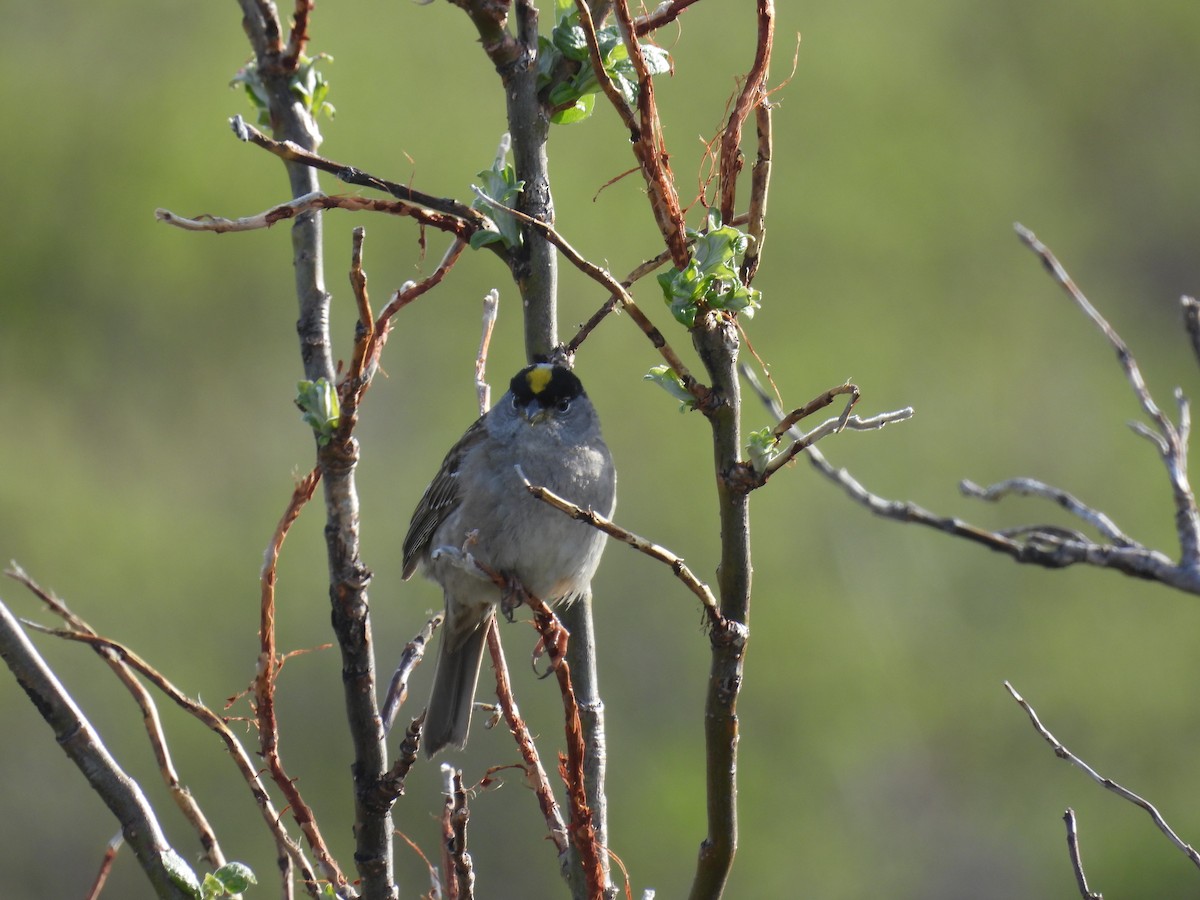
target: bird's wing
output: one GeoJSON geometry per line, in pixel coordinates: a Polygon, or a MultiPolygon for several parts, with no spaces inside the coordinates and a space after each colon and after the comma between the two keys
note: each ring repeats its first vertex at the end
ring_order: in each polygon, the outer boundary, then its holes
{"type": "Polygon", "coordinates": [[[403,578],[408,580],[415,571],[420,561],[426,554],[435,531],[460,504],[459,473],[463,459],[486,435],[482,416],[464,434],[445,457],[439,470],[427,488],[414,512],[403,545],[403,578]]]}

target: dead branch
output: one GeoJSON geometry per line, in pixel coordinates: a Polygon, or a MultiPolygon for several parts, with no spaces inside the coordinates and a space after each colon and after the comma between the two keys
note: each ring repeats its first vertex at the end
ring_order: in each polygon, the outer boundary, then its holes
{"type": "MultiPolygon", "coordinates": [[[[1087,299],[1051,251],[1028,230],[1019,224],[1015,227],[1022,242],[1037,254],[1047,271],[1109,341],[1141,407],[1152,423],[1131,422],[1133,430],[1153,443],[1166,467],[1174,498],[1174,516],[1181,554],[1177,562],[1161,552],[1144,546],[1121,531],[1107,515],[1064,491],[1032,479],[1011,479],[986,488],[964,480],[960,486],[965,496],[994,500],[1015,492],[1047,498],[1097,530],[1102,540],[1093,540],[1079,532],[1045,524],[1032,524],[999,530],[982,529],[956,517],[938,516],[911,502],[889,500],[869,491],[846,470],[831,465],[815,447],[807,450],[811,464],[827,478],[842,487],[851,499],[883,518],[930,527],[972,541],[1012,557],[1017,562],[1057,569],[1080,564],[1112,569],[1134,577],[1150,580],[1193,594],[1200,594],[1200,518],[1187,474],[1188,441],[1190,430],[1190,405],[1177,388],[1178,423],[1172,421],[1153,400],[1134,356],[1117,332],[1087,299]]],[[[1185,318],[1192,307],[1184,300],[1185,318]]],[[[769,404],[770,398],[760,389],[760,396],[769,404]]]]}
{"type": "Polygon", "coordinates": [[[1090,891],[1082,863],[1077,831],[1076,817],[1073,810],[1069,808],[1065,811],[1064,818],[1067,834],[1068,852],[1072,867],[1080,894],[1081,900],[1103,900],[1102,894],[1090,891]]]}
{"type": "Polygon", "coordinates": [[[1013,687],[1009,682],[1005,681],[1003,685],[1020,707],[1025,711],[1037,733],[1050,745],[1057,757],[1069,762],[1082,770],[1095,782],[1111,792],[1146,811],[1160,831],[1200,869],[1200,854],[1189,845],[1182,841],[1154,806],[1143,798],[1108,778],[1101,775],[1084,761],[1072,753],[1043,725],[1034,709],[1013,687]]]}

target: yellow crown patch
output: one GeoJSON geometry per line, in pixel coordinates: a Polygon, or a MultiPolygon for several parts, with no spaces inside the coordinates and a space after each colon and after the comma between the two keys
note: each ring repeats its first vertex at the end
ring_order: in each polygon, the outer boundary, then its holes
{"type": "Polygon", "coordinates": [[[553,369],[550,365],[542,365],[531,368],[526,375],[526,379],[530,390],[534,396],[541,394],[547,387],[552,379],[553,369]]]}

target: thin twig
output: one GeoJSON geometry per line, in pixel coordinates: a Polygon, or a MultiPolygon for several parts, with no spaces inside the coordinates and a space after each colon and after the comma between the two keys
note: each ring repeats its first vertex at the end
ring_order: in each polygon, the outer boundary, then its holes
{"type": "Polygon", "coordinates": [[[277,841],[282,842],[299,866],[309,892],[315,897],[321,892],[315,875],[298,844],[288,836],[280,821],[280,814],[275,808],[258,774],[257,767],[238,739],[227,726],[223,718],[203,704],[188,697],[153,667],[131,650],[120,643],[93,633],[69,629],[52,629],[33,623],[28,623],[29,627],[68,640],[81,642],[106,651],[144,677],[178,706],[200,721],[221,738],[239,770],[247,782],[269,828],[277,841]]]}
{"type": "Polygon", "coordinates": [[[484,296],[481,329],[481,339],[476,358],[475,373],[475,383],[480,415],[485,414],[490,407],[490,386],[486,378],[486,365],[489,346],[498,315],[499,293],[496,289],[492,289],[484,296]]]}
{"type": "MultiPolygon", "coordinates": [[[[58,680],[8,607],[0,601],[0,656],[53,732],[59,745],[84,776],[92,790],[107,805],[119,822],[124,836],[158,897],[183,900],[194,895],[179,881],[188,873],[195,880],[189,866],[168,843],[155,814],[139,785],[120,768],[93,727],[58,680]]],[[[64,631],[76,639],[91,638],[76,632],[64,631]]]]}
{"type": "Polygon", "coordinates": [[[1064,818],[1067,835],[1068,853],[1079,891],[1081,900],[1103,900],[1102,894],[1093,892],[1089,889],[1082,862],[1077,830],[1076,819],[1073,809],[1069,808],[1065,811],[1064,818]]]}
{"type": "Polygon", "coordinates": [[[569,832],[572,844],[577,852],[589,899],[603,897],[606,880],[603,853],[597,838],[597,832],[585,782],[585,765],[586,747],[569,663],[562,657],[569,637],[556,616],[541,599],[527,594],[525,599],[533,614],[533,621],[545,647],[549,649],[553,660],[552,669],[558,682],[563,703],[566,753],[559,757],[559,773],[566,786],[567,801],[570,812],[569,832]]]}
{"type": "Polygon", "coordinates": [[[390,732],[400,708],[407,698],[408,681],[412,671],[423,660],[425,650],[435,630],[444,622],[444,612],[438,612],[431,617],[417,635],[405,645],[395,671],[392,677],[381,712],[385,734],[390,732]]]}
{"type": "Polygon", "coordinates": [[[444,763],[441,768],[445,783],[445,801],[441,823],[443,840],[443,880],[447,890],[447,900],[471,900],[474,895],[474,871],[471,857],[466,847],[466,831],[470,815],[466,792],[463,783],[461,770],[444,763]]]}
{"type": "Polygon", "coordinates": [[[266,150],[284,161],[297,163],[316,170],[325,171],[344,183],[379,190],[405,202],[448,217],[442,221],[447,224],[456,219],[471,232],[488,226],[489,222],[483,214],[469,206],[447,198],[440,198],[326,158],[303,148],[291,141],[278,141],[268,137],[238,115],[229,121],[237,138],[266,150]]]}
{"type": "Polygon", "coordinates": [[[1178,388],[1175,393],[1180,410],[1180,424],[1178,428],[1153,400],[1137,362],[1123,339],[1090,302],[1047,246],[1037,239],[1032,231],[1017,222],[1014,227],[1021,242],[1038,255],[1044,267],[1072,300],[1102,332],[1114,350],[1137,399],[1143,410],[1154,424],[1153,432],[1140,423],[1132,423],[1135,430],[1155,443],[1167,469],[1174,497],[1176,529],[1180,544],[1181,566],[1191,568],[1200,567],[1200,517],[1187,472],[1189,414],[1186,401],[1178,388]]]}
{"type": "Polygon", "coordinates": [[[773,41],[774,17],[774,0],[757,0],[757,39],[755,45],[755,57],[722,135],[719,170],[720,210],[723,222],[732,220],[735,210],[737,178],[744,164],[744,157],[740,148],[743,126],[750,113],[757,105],[767,102],[766,83],[773,41]]]}
{"type": "Polygon", "coordinates": [[[709,586],[696,577],[680,557],[669,550],[623,528],[590,508],[585,509],[558,495],[544,486],[532,484],[518,466],[518,475],[532,496],[563,512],[573,519],[584,522],[644,554],[669,566],[674,574],[701,602],[713,628],[719,630],[726,627],[718,603],[709,586]]]}
{"type": "Polygon", "coordinates": [[[496,678],[496,687],[500,710],[509,729],[513,736],[524,763],[526,781],[533,789],[547,826],[549,836],[558,851],[561,864],[565,864],[569,844],[566,827],[559,804],[555,796],[532,736],[520,712],[511,688],[511,681],[499,634],[495,617],[491,618],[488,628],[487,641],[496,678]]]}
{"type": "Polygon", "coordinates": [[[634,21],[634,30],[638,36],[642,36],[676,20],[686,9],[699,0],[665,0],[650,12],[638,17],[634,21]]]}
{"type": "Polygon", "coordinates": [[[702,409],[706,406],[711,394],[710,390],[695,379],[658,328],[654,326],[641,310],[626,289],[606,270],[588,261],[580,254],[549,224],[533,219],[489,196],[478,187],[473,186],[473,191],[490,205],[498,209],[506,210],[532,227],[554,244],[577,269],[601,285],[611,294],[619,297],[623,308],[641,329],[702,409]]]}
{"type": "Polygon", "coordinates": [[[980,486],[969,480],[960,481],[960,490],[964,495],[991,502],[997,502],[1010,495],[1038,497],[1053,502],[1093,527],[1108,541],[1116,546],[1146,550],[1143,545],[1129,537],[1105,514],[1086,505],[1068,492],[1051,486],[1033,478],[1012,478],[984,487],[980,486]]]}
{"type": "Polygon", "coordinates": [[[300,793],[295,781],[284,769],[279,750],[279,732],[275,709],[274,694],[279,663],[275,635],[275,589],[279,556],[288,533],[303,508],[312,497],[320,480],[320,469],[314,469],[301,479],[294,489],[288,504],[277,525],[264,555],[264,565],[260,575],[260,651],[254,687],[254,709],[259,732],[260,754],[273,781],[286,799],[293,818],[304,835],[318,863],[333,883],[337,891],[344,891],[347,882],[323,838],[312,810],[300,793]]]}
{"type": "Polygon", "coordinates": [[[474,223],[403,200],[347,195],[329,195],[321,191],[313,191],[249,217],[230,218],[208,215],[185,217],[160,207],[154,212],[157,220],[184,230],[217,233],[236,233],[270,228],[279,222],[293,220],[307,212],[331,209],[339,209],[352,212],[366,211],[413,218],[420,223],[468,240],[479,227],[474,223]]]}
{"type": "MultiPolygon", "coordinates": [[[[208,863],[215,869],[225,864],[226,859],[211,826],[192,793],[181,781],[174,765],[155,701],[131,670],[114,654],[96,650],[130,693],[141,710],[148,738],[164,782],[172,798],[196,832],[208,863]]],[[[20,583],[38,598],[71,629],[88,634],[97,633],[88,623],[71,611],[61,599],[43,588],[15,562],[3,573],[20,583]]]]}
{"type": "Polygon", "coordinates": [[[119,831],[106,845],[105,852],[93,883],[85,897],[85,900],[98,900],[106,882],[121,846],[124,842],[123,834],[119,831]]]}
{"type": "Polygon", "coordinates": [[[1069,751],[1041,722],[1037,714],[1032,707],[1013,687],[1009,682],[1005,681],[1003,685],[1020,707],[1025,711],[1037,733],[1052,747],[1056,756],[1071,763],[1082,770],[1094,781],[1101,786],[1146,811],[1160,831],[1200,869],[1200,854],[1189,845],[1180,839],[1155,807],[1143,798],[1108,778],[1101,775],[1089,765],[1069,751]]]}

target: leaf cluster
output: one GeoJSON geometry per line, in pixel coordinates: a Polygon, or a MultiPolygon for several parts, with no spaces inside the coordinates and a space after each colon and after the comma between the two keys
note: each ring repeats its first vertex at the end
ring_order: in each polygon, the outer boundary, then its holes
{"type": "MultiPolygon", "coordinates": [[[[595,95],[602,90],[589,51],[586,33],[580,22],[580,12],[571,0],[556,0],[556,23],[549,37],[540,36],[538,60],[539,91],[549,88],[547,101],[552,110],[551,121],[556,124],[572,124],[588,118],[594,109],[595,95]],[[573,74],[561,80],[555,80],[565,61],[577,67],[573,74]]],[[[625,101],[631,106],[636,104],[638,92],[637,74],[627,48],[615,24],[610,24],[597,29],[597,43],[604,70],[625,101]]],[[[663,74],[672,70],[669,53],[654,44],[642,43],[641,48],[649,75],[663,74]]]]}
{"type": "Polygon", "coordinates": [[[704,311],[721,311],[744,314],[750,318],[759,307],[760,292],[743,283],[738,267],[744,255],[750,239],[745,233],[731,226],[723,225],[717,210],[709,210],[706,228],[702,233],[688,229],[688,234],[693,243],[691,258],[682,271],[674,267],[656,278],[664,293],[664,298],[676,320],[689,329],[694,326],[697,316],[704,311]]]}
{"type": "MultiPolygon", "coordinates": [[[[295,72],[289,80],[289,89],[314,119],[322,113],[332,119],[336,112],[335,108],[327,99],[331,84],[317,65],[325,61],[333,62],[333,57],[325,53],[319,53],[314,57],[300,56],[295,72]]],[[[242,86],[257,115],[257,124],[261,127],[270,127],[269,94],[256,62],[252,59],[238,71],[230,83],[231,87],[242,86]]]]}

